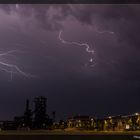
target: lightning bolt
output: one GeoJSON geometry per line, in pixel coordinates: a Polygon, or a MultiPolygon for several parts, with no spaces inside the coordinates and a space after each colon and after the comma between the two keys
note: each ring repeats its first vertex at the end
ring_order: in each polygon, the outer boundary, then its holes
{"type": "Polygon", "coordinates": [[[96,26],[94,29],[94,31],[100,34],[108,33],[109,34],[113,34],[111,35],[115,34],[115,32],[107,30],[101,30],[103,31],[99,30],[96,26]]]}
{"type": "Polygon", "coordinates": [[[94,30],[98,33],[102,34],[106,33],[113,34],[115,33],[111,31],[104,31],[94,30]]]}
{"type": "Polygon", "coordinates": [[[2,61],[3,56],[13,55],[11,54],[18,51],[16,50],[11,50],[13,51],[9,51],[2,53],[0,53],[0,70],[4,71],[8,73],[10,73],[11,77],[11,81],[13,78],[13,74],[17,74],[17,73],[22,75],[22,76],[30,78],[30,77],[34,77],[36,76],[26,73],[23,71],[16,65],[8,63],[2,61]]]}
{"type": "MultiPolygon", "coordinates": [[[[62,31],[63,33],[62,29],[59,33],[59,36],[58,37],[60,41],[64,44],[73,45],[82,46],[80,47],[85,47],[85,51],[88,53],[89,53],[93,56],[95,53],[96,52],[92,49],[91,48],[87,43],[82,43],[76,42],[70,41],[72,42],[64,40],[62,37],[62,31]]],[[[93,63],[94,59],[92,56],[89,60],[90,63],[93,63]]],[[[91,66],[93,66],[92,64],[91,66]]]]}

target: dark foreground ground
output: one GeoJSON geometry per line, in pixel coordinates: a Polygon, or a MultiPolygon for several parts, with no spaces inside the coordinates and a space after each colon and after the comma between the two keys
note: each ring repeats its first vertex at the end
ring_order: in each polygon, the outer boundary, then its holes
{"type": "Polygon", "coordinates": [[[0,138],[0,140],[129,140],[140,139],[140,138],[137,137],[139,136],[118,135],[1,135],[0,138]]]}
{"type": "Polygon", "coordinates": [[[134,132],[98,132],[80,131],[32,131],[28,132],[14,131],[2,131],[4,132],[0,132],[0,140],[133,140],[140,139],[140,131],[134,132]]]}

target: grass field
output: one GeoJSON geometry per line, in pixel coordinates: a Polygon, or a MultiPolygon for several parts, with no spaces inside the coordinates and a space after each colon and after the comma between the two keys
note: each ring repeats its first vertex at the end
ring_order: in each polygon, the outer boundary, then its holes
{"type": "Polygon", "coordinates": [[[134,140],[136,136],[128,135],[0,135],[0,140],[134,140]]]}
{"type": "Polygon", "coordinates": [[[140,131],[90,131],[82,130],[78,131],[78,130],[73,131],[59,130],[37,130],[25,131],[21,131],[13,130],[15,131],[9,130],[11,131],[2,131],[1,130],[0,135],[139,135],[140,137],[140,131]]]}
{"type": "Polygon", "coordinates": [[[31,131],[27,132],[23,131],[1,131],[0,134],[0,140],[129,140],[140,139],[140,131],[118,132],[102,132],[84,131],[72,131],[56,130],[52,131],[42,130],[37,130],[35,131],[31,131]]]}

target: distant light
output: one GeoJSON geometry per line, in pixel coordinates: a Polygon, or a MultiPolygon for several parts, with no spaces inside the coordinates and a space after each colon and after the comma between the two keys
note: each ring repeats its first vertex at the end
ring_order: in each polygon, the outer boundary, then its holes
{"type": "Polygon", "coordinates": [[[130,127],[127,123],[126,128],[126,129],[130,129],[130,127]]]}
{"type": "Polygon", "coordinates": [[[139,115],[139,113],[135,113],[135,115],[139,115]]]}

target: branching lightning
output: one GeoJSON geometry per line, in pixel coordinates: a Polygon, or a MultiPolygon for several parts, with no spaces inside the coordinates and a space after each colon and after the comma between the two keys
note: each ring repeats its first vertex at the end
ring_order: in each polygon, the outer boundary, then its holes
{"type": "Polygon", "coordinates": [[[58,35],[60,41],[64,44],[73,45],[82,46],[80,47],[85,47],[85,50],[86,52],[91,54],[92,56],[89,60],[89,61],[92,65],[90,66],[93,66],[93,64],[92,64],[94,60],[93,56],[95,53],[95,51],[86,43],[72,42],[74,41],[69,42],[71,41],[67,41],[62,38],[62,29],[59,33],[59,37],[58,35]]]}
{"type": "Polygon", "coordinates": [[[3,60],[3,56],[13,55],[11,54],[18,51],[14,50],[11,50],[13,51],[9,51],[2,53],[0,53],[0,70],[2,70],[8,73],[10,73],[11,77],[11,81],[13,77],[13,74],[19,74],[25,77],[31,78],[29,77],[35,77],[33,75],[26,73],[23,71],[16,65],[2,61],[3,60]]]}
{"type": "MultiPolygon", "coordinates": [[[[94,49],[89,46],[89,44],[85,43],[74,42],[72,41],[67,41],[62,38],[62,29],[59,33],[59,37],[58,35],[60,41],[64,44],[72,45],[76,45],[85,47],[87,53],[89,53],[93,56],[89,59],[90,65],[90,67],[92,67],[96,65],[95,61],[94,57],[95,59],[95,53],[94,49]]],[[[112,32],[114,31],[110,31],[106,30],[100,31],[96,28],[95,27],[95,32],[100,33],[98,34],[102,34],[107,33],[112,35],[116,33],[112,32]]]]}

